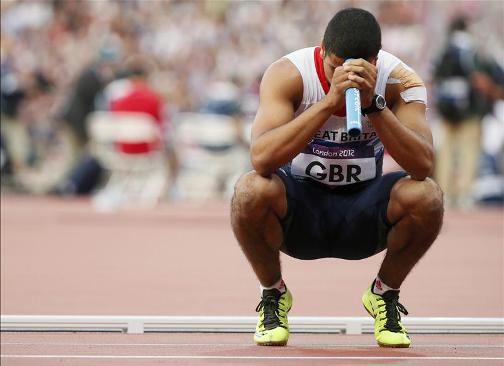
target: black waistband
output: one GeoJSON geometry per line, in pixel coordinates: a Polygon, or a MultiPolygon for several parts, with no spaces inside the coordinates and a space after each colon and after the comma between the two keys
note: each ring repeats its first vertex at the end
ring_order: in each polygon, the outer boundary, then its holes
{"type": "Polygon", "coordinates": [[[324,190],[336,193],[351,193],[359,191],[365,188],[374,182],[375,178],[374,179],[350,184],[346,185],[331,186],[317,181],[313,179],[307,178],[301,178],[292,176],[293,178],[304,183],[311,184],[315,186],[324,190]]]}

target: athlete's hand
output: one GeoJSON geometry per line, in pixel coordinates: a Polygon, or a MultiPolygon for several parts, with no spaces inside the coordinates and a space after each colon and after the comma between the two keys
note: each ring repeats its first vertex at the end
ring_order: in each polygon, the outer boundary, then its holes
{"type": "Polygon", "coordinates": [[[359,85],[357,87],[360,91],[362,108],[365,108],[371,105],[372,99],[375,93],[375,89],[377,74],[377,67],[364,59],[356,59],[345,62],[343,69],[348,75],[348,79],[359,85]]]}
{"type": "Polygon", "coordinates": [[[325,96],[324,100],[333,111],[338,111],[344,106],[345,102],[345,90],[352,87],[360,88],[360,84],[350,78],[351,72],[345,70],[343,66],[340,66],[335,68],[331,81],[330,89],[326,96],[325,96]]]}

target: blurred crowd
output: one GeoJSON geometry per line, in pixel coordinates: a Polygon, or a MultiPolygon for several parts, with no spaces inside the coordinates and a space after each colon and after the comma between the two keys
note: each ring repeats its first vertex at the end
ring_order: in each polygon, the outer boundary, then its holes
{"type": "MultiPolygon", "coordinates": [[[[92,149],[93,140],[103,138],[103,131],[90,130],[90,121],[101,111],[146,113],[161,130],[160,142],[140,151],[124,149],[125,141],[118,141],[127,159],[135,158],[139,164],[125,163],[122,168],[135,166],[160,167],[152,162],[153,155],[165,159],[163,183],[155,195],[160,199],[197,199],[222,198],[229,195],[234,178],[249,167],[247,152],[249,130],[258,102],[258,88],[262,74],[271,62],[296,49],[319,44],[328,21],[336,11],[349,6],[365,7],[376,15],[382,27],[383,48],[401,58],[418,72],[427,83],[431,100],[429,114],[439,149],[447,132],[442,123],[447,119],[436,108],[441,76],[436,69],[451,37],[449,25],[456,17],[465,16],[467,21],[466,33],[471,37],[470,47],[486,65],[486,70],[502,70],[504,57],[503,4],[494,1],[434,2],[387,1],[250,1],[202,0],[198,1],[154,0],[89,1],[79,0],[1,0],[1,59],[2,191],[70,195],[94,193],[114,178],[114,164],[92,149]],[[149,98],[149,108],[137,107],[143,98],[149,98]],[[202,182],[200,187],[191,186],[196,180],[202,182]],[[151,155],[142,162],[139,155],[151,155]],[[87,174],[88,179],[83,185],[82,177],[87,174]]],[[[470,196],[484,201],[487,192],[492,192],[489,201],[502,199],[502,134],[503,130],[502,97],[497,89],[502,82],[498,71],[475,78],[470,72],[459,77],[476,80],[470,85],[486,99],[486,108],[471,116],[483,130],[474,132],[473,139],[483,134],[483,142],[471,153],[478,164],[461,198],[453,197],[455,204],[470,196]],[[486,174],[493,176],[475,196],[473,191],[479,177],[486,174]],[[485,135],[484,117],[491,132],[485,135]]],[[[447,164],[463,167],[466,161],[447,164]]],[[[142,143],[128,139],[130,145],[142,143]]]]}

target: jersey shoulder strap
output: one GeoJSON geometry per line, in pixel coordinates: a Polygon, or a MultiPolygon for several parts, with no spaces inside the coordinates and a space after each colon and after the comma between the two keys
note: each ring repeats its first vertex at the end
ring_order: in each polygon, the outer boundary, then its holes
{"type": "Polygon", "coordinates": [[[390,75],[396,66],[400,64],[401,60],[397,57],[381,49],[378,54],[377,69],[377,80],[375,90],[376,94],[385,95],[386,86],[390,75]]]}
{"type": "Polygon", "coordinates": [[[310,47],[295,51],[283,57],[285,57],[294,64],[300,73],[303,81],[303,95],[302,104],[310,104],[315,103],[323,97],[324,93],[317,75],[316,70],[314,54],[316,47],[310,47]]]}

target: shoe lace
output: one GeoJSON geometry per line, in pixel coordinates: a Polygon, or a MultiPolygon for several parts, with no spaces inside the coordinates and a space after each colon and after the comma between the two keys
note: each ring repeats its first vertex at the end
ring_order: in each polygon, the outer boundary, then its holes
{"type": "Polygon", "coordinates": [[[265,329],[268,330],[273,329],[281,325],[278,316],[278,299],[274,296],[270,295],[264,297],[259,303],[256,308],[256,312],[263,310],[264,315],[263,322],[265,329]]]}
{"type": "Polygon", "coordinates": [[[387,320],[384,329],[388,330],[392,332],[402,332],[402,327],[399,323],[401,320],[401,314],[408,315],[407,309],[399,302],[399,298],[398,294],[394,294],[391,296],[385,296],[389,294],[384,294],[383,298],[385,305],[385,314],[387,320]]]}

